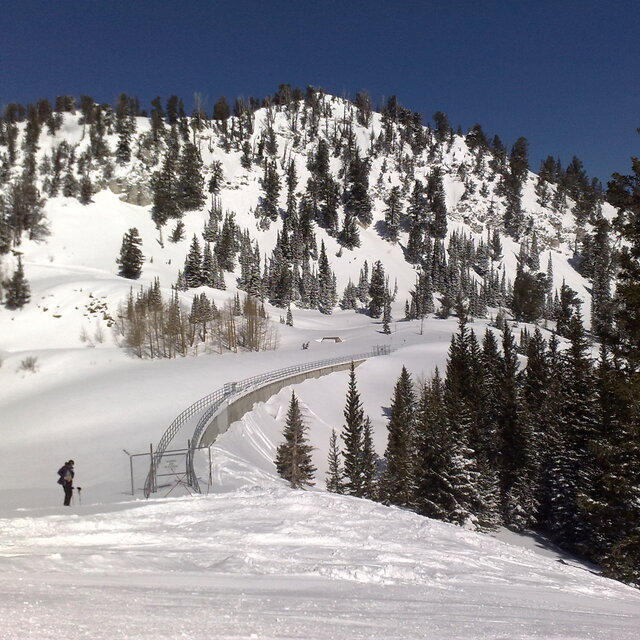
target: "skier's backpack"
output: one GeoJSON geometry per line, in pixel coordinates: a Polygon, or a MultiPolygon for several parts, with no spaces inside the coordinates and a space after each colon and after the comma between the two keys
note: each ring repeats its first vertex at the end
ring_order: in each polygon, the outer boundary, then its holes
{"type": "Polygon", "coordinates": [[[59,469],[58,472],[59,478],[57,481],[58,484],[63,485],[65,484],[65,482],[70,480],[71,478],[70,472],[67,466],[65,465],[59,469]]]}

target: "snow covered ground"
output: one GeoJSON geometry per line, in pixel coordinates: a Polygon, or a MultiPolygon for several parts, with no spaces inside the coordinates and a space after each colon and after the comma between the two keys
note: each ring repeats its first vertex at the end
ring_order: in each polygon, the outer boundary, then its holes
{"type": "Polygon", "coordinates": [[[640,625],[640,592],[604,578],[525,539],[511,536],[512,544],[392,508],[323,491],[328,439],[332,427],[339,429],[348,373],[340,372],[295,386],[316,452],[317,486],[309,491],[292,491],[277,477],[272,463],[291,389],[285,389],[237,422],[212,448],[214,485],[208,496],[144,499],[129,496],[128,458],[121,450],[144,451],[149,442],[156,442],[170,420],[191,402],[227,382],[299,361],[364,350],[379,338],[397,342],[401,348],[390,356],[371,359],[357,369],[358,387],[376,428],[376,448],[385,451],[384,411],[403,363],[419,378],[443,363],[454,321],[427,320],[420,331],[419,323],[399,323],[389,339],[356,313],[334,318],[346,342],[333,346],[313,341],[314,329],[297,331],[313,340],[309,351],[292,344],[277,352],[148,362],[124,360],[109,348],[67,354],[74,367],[59,353],[43,360],[41,371],[18,378],[6,368],[0,369],[4,380],[13,375],[13,393],[2,393],[0,406],[5,436],[0,445],[5,472],[0,479],[0,612],[3,638],[124,638],[311,638],[456,638],[635,639],[640,625]],[[83,486],[83,504],[62,508],[62,492],[55,482],[55,470],[68,456],[76,459],[78,484],[83,486]]]}
{"type": "Polygon", "coordinates": [[[69,513],[45,516],[41,514],[0,520],[1,560],[0,615],[6,640],[29,638],[341,638],[360,639],[383,638],[454,638],[635,639],[640,621],[640,594],[627,587],[494,539],[366,501],[314,491],[295,491],[279,486],[256,486],[206,497],[159,500],[134,506],[121,504],[73,507],[69,513]]]}

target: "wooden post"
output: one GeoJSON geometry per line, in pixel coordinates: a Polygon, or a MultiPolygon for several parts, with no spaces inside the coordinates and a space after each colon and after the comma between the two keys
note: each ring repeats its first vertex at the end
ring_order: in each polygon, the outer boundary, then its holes
{"type": "Polygon", "coordinates": [[[157,491],[157,482],[155,465],[153,455],[153,445],[154,444],[150,443],[150,464],[151,482],[150,491],[154,493],[157,491]]]}

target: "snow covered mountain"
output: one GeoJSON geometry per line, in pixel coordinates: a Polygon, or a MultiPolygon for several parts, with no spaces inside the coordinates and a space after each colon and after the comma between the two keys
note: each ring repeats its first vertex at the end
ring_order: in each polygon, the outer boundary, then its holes
{"type": "MultiPolygon", "coordinates": [[[[28,147],[30,122],[3,122],[4,160],[3,218],[14,226],[3,231],[12,250],[3,257],[1,265],[6,280],[16,271],[19,253],[32,294],[30,303],[15,312],[0,311],[2,357],[31,347],[81,346],[89,341],[114,339],[109,327],[132,284],[149,286],[157,277],[166,297],[178,278],[195,236],[203,249],[203,233],[213,210],[221,227],[224,213],[233,211],[237,234],[247,231],[258,273],[272,277],[273,251],[290,207],[285,181],[293,165],[298,181],[289,191],[296,206],[311,198],[315,246],[310,251],[311,269],[316,269],[320,242],[324,242],[340,298],[350,279],[356,285],[366,260],[370,269],[380,259],[392,288],[397,281],[398,319],[416,284],[416,270],[431,258],[423,243],[436,208],[428,191],[429,177],[437,176],[443,189],[448,237],[455,231],[473,241],[479,254],[488,250],[492,230],[503,231],[510,204],[504,177],[510,175],[509,158],[501,142],[478,141],[477,128],[467,137],[453,133],[446,121],[435,128],[417,127],[404,109],[394,104],[382,114],[363,111],[344,100],[314,92],[313,98],[263,107],[222,121],[179,118],[173,129],[180,128],[173,143],[166,124],[158,134],[156,118],[137,117],[126,100],[113,112],[110,107],[84,104],[84,114],[65,111],[40,117],[35,146],[28,147]],[[176,165],[189,143],[195,142],[201,161],[201,181],[215,191],[215,207],[208,200],[194,210],[181,211],[158,232],[152,213],[160,207],[154,183],[171,157],[176,165]],[[371,211],[356,225],[359,247],[346,248],[342,233],[354,187],[348,175],[355,149],[368,160],[368,197],[371,211]],[[125,233],[134,226],[139,232],[144,262],[137,284],[119,277],[117,261],[125,233]],[[310,168],[317,157],[320,142],[327,142],[328,177],[337,199],[330,203],[310,168]],[[280,182],[275,222],[265,215],[265,167],[274,166],[280,182]],[[41,209],[32,203],[32,213],[18,212],[19,187],[30,181],[42,195],[51,194],[41,209]],[[390,241],[385,214],[393,187],[399,187],[398,242],[390,241]],[[185,225],[181,240],[174,243],[167,240],[177,220],[185,225]],[[28,157],[36,165],[30,175],[24,168],[28,157]],[[418,248],[412,247],[412,228],[417,228],[418,248]],[[40,328],[36,337],[29,328],[37,320],[40,328]],[[123,139],[129,152],[121,160],[123,139]],[[46,126],[47,118],[57,124],[46,126]]],[[[537,247],[536,266],[546,272],[549,248],[553,266],[552,294],[565,280],[585,302],[582,313],[588,323],[590,313],[589,283],[568,263],[593,218],[614,215],[611,206],[595,203],[589,216],[575,217],[576,204],[567,190],[524,169],[518,200],[517,242],[502,232],[502,253],[490,261],[498,281],[504,272],[507,288],[513,283],[522,250],[528,257],[534,241],[537,247]]],[[[242,250],[233,261],[234,271],[223,274],[227,291],[208,292],[219,307],[232,293],[241,274],[242,250]]],[[[468,268],[477,287],[489,286],[489,277],[479,255],[468,268]]],[[[296,282],[289,296],[295,306],[310,306],[296,282]]],[[[297,255],[292,277],[301,279],[302,260],[297,255]]],[[[191,304],[191,295],[181,295],[186,304],[191,304]]]]}

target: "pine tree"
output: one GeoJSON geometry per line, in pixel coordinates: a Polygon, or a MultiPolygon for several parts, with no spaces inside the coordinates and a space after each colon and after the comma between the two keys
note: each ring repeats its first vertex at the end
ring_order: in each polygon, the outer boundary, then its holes
{"type": "Polygon", "coordinates": [[[115,113],[115,130],[119,137],[116,147],[116,157],[118,164],[124,165],[131,161],[131,139],[136,127],[134,104],[134,100],[122,92],[118,98],[115,113]]]}
{"type": "Polygon", "coordinates": [[[427,194],[432,215],[432,219],[429,228],[429,232],[432,237],[442,239],[446,237],[447,229],[447,212],[444,193],[444,188],[442,182],[442,176],[438,170],[430,176],[427,187],[427,194]]]}
{"type": "Polygon", "coordinates": [[[158,229],[164,226],[170,218],[179,218],[181,214],[177,200],[177,182],[174,156],[171,151],[167,151],[161,170],[155,173],[151,180],[151,184],[153,196],[153,203],[151,212],[152,218],[158,229]]]}
{"type": "Polygon", "coordinates": [[[133,279],[137,279],[141,274],[144,261],[144,256],[140,248],[142,242],[138,230],[134,227],[124,234],[119,257],[116,262],[119,266],[119,275],[126,278],[133,279]]]}
{"type": "Polygon", "coordinates": [[[498,416],[498,432],[500,440],[500,491],[504,521],[517,529],[523,529],[531,523],[535,513],[533,477],[534,471],[531,436],[528,423],[521,413],[518,380],[518,371],[519,367],[514,338],[509,326],[505,324],[503,331],[502,344],[503,350],[497,377],[497,384],[499,393],[498,416]]]}
{"type": "Polygon", "coordinates": [[[238,249],[237,242],[237,226],[235,222],[235,216],[232,212],[228,212],[225,216],[219,236],[214,248],[214,252],[216,256],[221,269],[225,271],[231,272],[235,270],[235,256],[238,249]]]}
{"type": "Polygon", "coordinates": [[[177,243],[184,239],[185,235],[185,226],[182,220],[177,220],[176,224],[169,237],[169,240],[174,243],[177,243]]]}
{"type": "Polygon", "coordinates": [[[219,160],[214,160],[211,166],[211,175],[208,184],[208,191],[214,196],[218,196],[220,193],[224,179],[224,173],[223,169],[222,164],[219,160]]]}
{"type": "Polygon", "coordinates": [[[378,457],[375,451],[373,441],[373,430],[370,418],[365,415],[363,430],[362,457],[362,497],[373,500],[376,496],[376,486],[377,464],[378,457]]]}
{"type": "Polygon", "coordinates": [[[284,442],[278,446],[275,463],[279,475],[289,482],[292,488],[300,488],[313,485],[313,480],[316,469],[313,465],[311,456],[312,446],[308,443],[306,435],[306,427],[303,420],[297,397],[292,393],[283,434],[284,442]]]}
{"type": "Polygon", "coordinates": [[[385,453],[386,468],[382,476],[380,490],[382,498],[387,503],[407,507],[413,502],[414,488],[415,433],[414,416],[416,400],[413,390],[411,377],[407,369],[403,366],[394,390],[391,404],[388,428],[388,441],[385,453]]]}
{"type": "Polygon", "coordinates": [[[204,177],[202,173],[202,160],[199,152],[196,146],[191,143],[185,143],[180,158],[178,170],[176,189],[176,197],[178,198],[179,206],[182,211],[200,210],[204,204],[206,199],[204,193],[204,177]]]}
{"type": "Polygon", "coordinates": [[[388,239],[392,242],[397,242],[398,238],[400,221],[402,214],[402,209],[400,187],[393,186],[385,202],[387,208],[385,210],[385,220],[388,239]]]}
{"type": "Polygon", "coordinates": [[[640,158],[632,158],[632,173],[628,175],[614,174],[608,186],[607,200],[618,209],[618,215],[615,222],[629,246],[623,246],[619,259],[619,269],[614,304],[614,315],[617,332],[615,348],[617,352],[623,357],[632,371],[640,370],[640,302],[640,239],[640,158]]]}
{"type": "Polygon", "coordinates": [[[84,205],[87,205],[93,202],[92,195],[93,197],[93,186],[90,178],[87,172],[82,177],[80,181],[78,199],[79,202],[84,205]]]}
{"type": "Polygon", "coordinates": [[[447,430],[450,435],[451,459],[450,477],[455,498],[456,510],[450,517],[451,521],[464,523],[482,511],[482,494],[480,488],[480,479],[477,460],[470,446],[471,438],[477,413],[478,397],[480,387],[474,360],[478,342],[467,327],[467,318],[462,305],[458,305],[459,327],[458,333],[452,337],[447,364],[444,392],[444,398],[447,415],[447,430]]]}
{"type": "Polygon", "coordinates": [[[188,287],[193,288],[201,286],[205,281],[202,266],[203,259],[199,241],[196,235],[194,234],[191,245],[190,250],[185,260],[184,271],[185,282],[188,287]]]}
{"type": "Polygon", "coordinates": [[[382,319],[382,332],[387,335],[391,334],[391,329],[390,324],[392,319],[391,314],[391,302],[388,293],[386,293],[384,299],[382,319]]]}
{"type": "Polygon", "coordinates": [[[382,314],[386,289],[385,282],[385,274],[383,264],[377,260],[372,269],[371,278],[368,290],[369,299],[368,306],[369,315],[373,318],[379,318],[382,314]]]}
{"type": "Polygon", "coordinates": [[[71,166],[68,166],[63,182],[62,193],[64,197],[76,197],[78,190],[78,182],[73,173],[71,166]]]}
{"type": "Polygon", "coordinates": [[[512,310],[517,321],[534,322],[543,315],[544,310],[546,282],[542,273],[536,276],[529,272],[519,265],[513,287],[512,310]]]}
{"type": "Polygon", "coordinates": [[[591,535],[590,528],[579,507],[579,495],[587,490],[592,480],[593,467],[592,457],[588,449],[589,442],[594,439],[596,428],[594,409],[595,391],[592,364],[588,354],[588,344],[579,314],[571,318],[568,329],[570,347],[562,353],[562,371],[564,380],[558,432],[559,445],[553,471],[549,524],[552,534],[559,543],[570,549],[586,552],[591,535]]]}
{"type": "Polygon", "coordinates": [[[347,171],[347,175],[349,186],[345,198],[345,211],[350,213],[356,217],[365,227],[370,225],[372,221],[372,205],[371,200],[368,194],[369,182],[369,164],[367,160],[361,159],[358,148],[356,147],[347,171]]]}
{"type": "Polygon", "coordinates": [[[11,278],[3,283],[5,291],[5,306],[9,309],[19,309],[26,305],[30,300],[30,287],[25,276],[21,256],[18,256],[18,265],[11,278]]]}
{"type": "Polygon", "coordinates": [[[327,491],[338,494],[344,494],[343,477],[343,472],[340,457],[340,453],[337,442],[337,434],[334,428],[332,431],[329,445],[328,462],[328,469],[326,483],[327,491]]]}
{"type": "Polygon", "coordinates": [[[343,222],[343,226],[338,236],[338,242],[347,249],[353,249],[360,246],[360,241],[357,218],[349,212],[347,212],[344,217],[343,222]]]}
{"type": "MultiPolygon", "coordinates": [[[[619,424],[620,428],[609,430],[609,435],[596,451],[596,458],[602,462],[601,477],[597,479],[610,494],[605,500],[611,500],[613,511],[613,527],[617,529],[617,538],[606,552],[603,562],[607,574],[633,584],[640,585],[640,533],[638,529],[640,502],[637,491],[640,483],[640,377],[637,373],[640,369],[640,234],[639,230],[640,210],[640,159],[633,157],[630,175],[614,174],[608,185],[607,200],[619,210],[615,223],[625,241],[619,260],[620,267],[614,300],[614,332],[611,340],[614,356],[619,362],[608,384],[615,384],[616,410],[610,423],[619,424]]],[[[606,522],[612,519],[610,509],[608,514],[603,514],[606,522]]],[[[596,507],[594,517],[599,518],[596,507]]]]}
{"type": "Polygon", "coordinates": [[[291,160],[288,165],[287,169],[286,178],[287,193],[285,223],[291,232],[297,226],[298,208],[298,202],[296,193],[296,189],[298,182],[298,178],[296,168],[295,161],[291,160]]]}
{"type": "Polygon", "coordinates": [[[349,279],[339,303],[340,308],[344,310],[356,310],[358,306],[357,288],[350,279],[349,279]]]}
{"type": "Polygon", "coordinates": [[[413,502],[419,514],[429,517],[446,521],[458,521],[457,508],[458,508],[453,465],[454,447],[455,442],[447,428],[447,414],[444,399],[443,384],[437,369],[431,381],[422,385],[416,417],[416,426],[418,447],[415,479],[416,487],[413,502]]]}
{"type": "Polygon", "coordinates": [[[264,195],[262,202],[262,206],[265,217],[273,221],[278,219],[279,206],[278,206],[281,187],[280,179],[278,174],[275,160],[265,162],[264,173],[262,184],[264,195]]]}
{"type": "Polygon", "coordinates": [[[241,166],[247,171],[251,169],[253,161],[252,154],[252,150],[250,142],[247,139],[242,145],[242,153],[240,161],[241,166]]]}
{"type": "Polygon", "coordinates": [[[344,492],[354,496],[362,497],[364,492],[363,463],[364,428],[365,416],[357,386],[354,362],[350,364],[349,380],[344,413],[345,423],[342,428],[341,437],[344,443],[344,449],[342,453],[344,462],[344,492]]]}
{"type": "Polygon", "coordinates": [[[336,284],[335,277],[329,265],[324,243],[322,240],[318,266],[318,310],[325,314],[331,314],[336,303],[337,303],[336,284]]]}
{"type": "MultiPolygon", "coordinates": [[[[619,363],[612,359],[606,346],[602,345],[596,376],[596,430],[587,447],[593,458],[593,472],[590,477],[590,481],[579,496],[579,506],[590,526],[591,539],[588,548],[589,556],[605,565],[606,570],[611,576],[626,579],[626,562],[620,557],[619,549],[626,539],[633,539],[635,529],[640,517],[640,506],[635,498],[640,477],[640,444],[638,422],[634,415],[638,402],[627,395],[634,386],[626,384],[624,373],[619,363]]],[[[636,579],[640,572],[636,564],[636,579]]]]}

